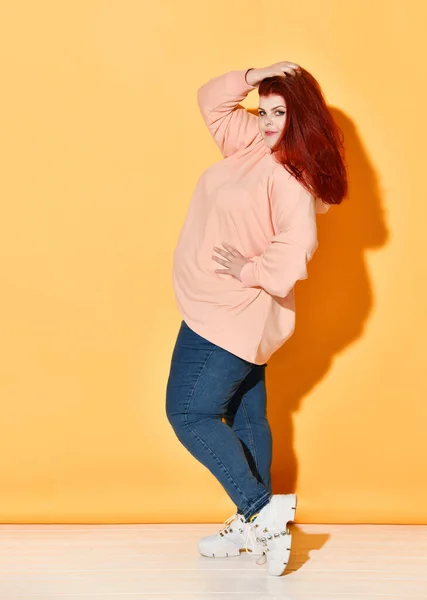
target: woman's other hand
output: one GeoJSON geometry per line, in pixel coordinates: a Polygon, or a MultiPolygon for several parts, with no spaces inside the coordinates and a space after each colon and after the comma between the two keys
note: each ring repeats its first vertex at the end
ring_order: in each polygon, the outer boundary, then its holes
{"type": "Polygon", "coordinates": [[[256,86],[264,79],[268,77],[279,76],[296,75],[297,73],[301,73],[301,69],[299,65],[295,63],[287,61],[281,61],[264,68],[251,68],[246,74],[246,80],[249,85],[256,86]]]}
{"type": "Polygon", "coordinates": [[[249,260],[241,254],[238,250],[223,242],[222,244],[226,250],[221,249],[223,248],[214,247],[214,251],[215,251],[227,260],[222,259],[217,256],[213,255],[212,259],[229,268],[225,269],[218,269],[214,271],[217,273],[222,273],[230,275],[241,281],[240,274],[243,267],[249,260]]]}

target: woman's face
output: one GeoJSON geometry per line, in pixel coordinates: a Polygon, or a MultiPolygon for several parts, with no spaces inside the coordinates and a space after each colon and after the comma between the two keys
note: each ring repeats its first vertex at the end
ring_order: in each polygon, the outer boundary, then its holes
{"type": "Polygon", "coordinates": [[[276,144],[285,126],[286,118],[286,105],[283,97],[279,95],[273,94],[268,96],[260,96],[259,101],[258,116],[259,114],[258,123],[259,129],[266,145],[271,148],[276,144]],[[275,133],[274,134],[268,135],[269,130],[275,133]]]}

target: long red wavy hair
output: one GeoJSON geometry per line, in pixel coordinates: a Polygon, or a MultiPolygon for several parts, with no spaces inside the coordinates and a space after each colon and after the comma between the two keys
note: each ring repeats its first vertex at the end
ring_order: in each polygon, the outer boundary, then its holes
{"type": "Polygon", "coordinates": [[[301,66],[301,73],[296,75],[276,76],[263,79],[258,87],[259,96],[267,96],[271,94],[279,94],[285,101],[287,109],[285,126],[281,136],[273,150],[276,160],[281,164],[316,197],[320,198],[327,204],[340,204],[348,194],[348,185],[345,160],[343,132],[335,122],[328,108],[320,86],[313,76],[301,66]]]}

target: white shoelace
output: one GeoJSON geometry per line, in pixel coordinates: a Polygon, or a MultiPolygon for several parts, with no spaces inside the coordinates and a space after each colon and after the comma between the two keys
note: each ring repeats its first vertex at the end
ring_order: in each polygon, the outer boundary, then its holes
{"type": "MultiPolygon", "coordinates": [[[[236,511],[234,514],[224,521],[224,525],[219,531],[219,533],[228,533],[230,530],[232,524],[237,521],[243,524],[248,525],[243,519],[243,517],[236,511]]],[[[253,526],[248,526],[247,531],[245,545],[245,549],[248,554],[249,545],[253,548],[257,545],[256,537],[256,533],[253,526]]],[[[263,553],[257,560],[256,564],[262,565],[267,561],[265,549],[263,553]],[[258,561],[262,560],[262,562],[258,561]]],[[[265,546],[267,544],[262,544],[265,546]]]]}

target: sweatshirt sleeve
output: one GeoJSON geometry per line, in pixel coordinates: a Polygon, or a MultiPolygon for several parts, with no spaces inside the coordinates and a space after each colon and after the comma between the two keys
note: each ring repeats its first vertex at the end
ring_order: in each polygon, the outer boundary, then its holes
{"type": "Polygon", "coordinates": [[[298,280],[302,280],[308,278],[307,265],[318,247],[315,199],[295,178],[286,171],[283,175],[274,179],[272,184],[271,199],[271,210],[273,226],[275,232],[263,254],[251,258],[249,262],[245,264],[241,272],[240,279],[246,287],[261,287],[271,295],[285,297],[289,294],[298,280]]]}
{"type": "Polygon", "coordinates": [[[224,158],[228,157],[242,148],[249,146],[257,137],[261,138],[258,126],[258,117],[249,112],[239,104],[255,86],[250,85],[245,81],[246,73],[251,69],[231,71],[211,79],[198,89],[197,98],[200,111],[204,120],[224,158]]]}

